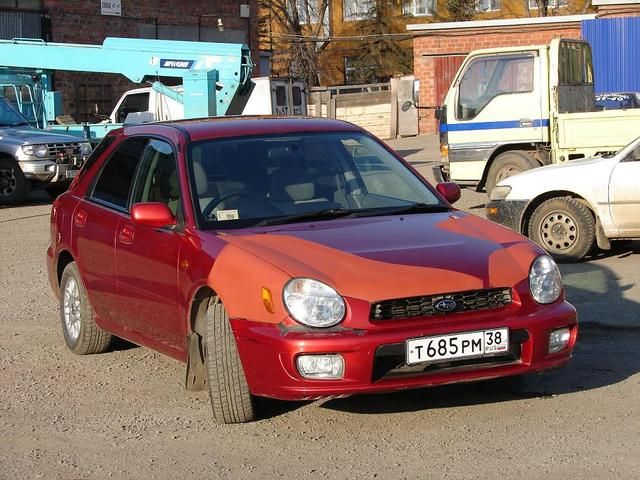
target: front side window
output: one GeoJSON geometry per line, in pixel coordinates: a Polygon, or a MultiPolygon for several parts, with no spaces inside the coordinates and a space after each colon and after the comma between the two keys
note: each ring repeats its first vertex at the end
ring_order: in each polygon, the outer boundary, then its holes
{"type": "Polygon", "coordinates": [[[131,113],[144,112],[149,110],[149,95],[148,91],[143,93],[138,93],[127,95],[122,102],[116,113],[116,123],[124,123],[127,117],[131,113]]]}
{"type": "Polygon", "coordinates": [[[140,172],[133,197],[132,203],[147,202],[160,202],[166,204],[175,216],[180,209],[180,190],[175,155],[171,145],[163,141],[154,139],[150,141],[143,155],[140,167],[140,172]]]}
{"type": "Polygon", "coordinates": [[[191,170],[191,191],[204,228],[228,228],[276,222],[287,223],[302,215],[314,215],[320,212],[335,212],[339,215],[365,216],[386,214],[397,209],[418,205],[423,208],[447,209],[430,188],[377,141],[361,133],[317,133],[307,134],[249,137],[197,142],[191,146],[188,159],[191,170]]]}
{"type": "Polygon", "coordinates": [[[375,18],[376,14],[375,7],[375,0],[343,0],[343,17],[345,21],[356,20],[362,20],[375,18]]]}
{"type": "Polygon", "coordinates": [[[422,16],[433,15],[436,11],[436,0],[403,0],[403,14],[413,16],[422,16]]]}
{"type": "Polygon", "coordinates": [[[532,91],[534,84],[534,57],[530,55],[499,56],[483,57],[473,60],[466,69],[459,83],[459,87],[457,111],[457,118],[462,120],[473,119],[494,98],[499,95],[523,93],[532,91]]]}
{"type": "Polygon", "coordinates": [[[126,210],[128,205],[129,196],[137,167],[148,141],[146,138],[138,137],[123,141],[105,162],[95,184],[92,192],[90,198],[120,210],[126,210]]]}

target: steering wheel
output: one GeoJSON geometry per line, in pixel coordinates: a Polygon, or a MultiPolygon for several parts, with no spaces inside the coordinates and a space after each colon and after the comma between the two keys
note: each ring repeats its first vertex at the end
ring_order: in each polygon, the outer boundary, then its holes
{"type": "Polygon", "coordinates": [[[216,207],[223,202],[231,198],[240,197],[238,198],[244,197],[252,199],[262,203],[264,199],[254,193],[243,190],[232,190],[234,191],[229,191],[222,194],[217,197],[214,197],[209,203],[202,211],[203,216],[207,219],[211,214],[216,207]]]}

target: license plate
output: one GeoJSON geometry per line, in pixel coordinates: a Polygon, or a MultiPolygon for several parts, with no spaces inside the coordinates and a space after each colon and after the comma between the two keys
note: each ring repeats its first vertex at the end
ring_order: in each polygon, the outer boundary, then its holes
{"type": "Polygon", "coordinates": [[[410,365],[427,362],[436,362],[473,357],[491,356],[509,352],[509,332],[508,328],[495,329],[438,336],[433,336],[406,340],[406,363],[410,365]]]}
{"type": "Polygon", "coordinates": [[[79,171],[80,170],[67,170],[65,174],[65,175],[67,179],[75,177],[79,171]]]}

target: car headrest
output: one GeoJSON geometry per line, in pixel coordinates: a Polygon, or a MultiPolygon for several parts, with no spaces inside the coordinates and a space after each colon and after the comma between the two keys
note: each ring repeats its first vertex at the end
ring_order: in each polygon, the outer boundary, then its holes
{"type": "Polygon", "coordinates": [[[201,164],[197,162],[193,162],[193,169],[196,189],[198,196],[202,196],[207,192],[208,188],[208,181],[206,173],[204,169],[201,164]]]}
{"type": "Polygon", "coordinates": [[[292,168],[282,168],[273,172],[271,176],[270,187],[270,197],[272,201],[277,202],[304,201],[314,198],[315,194],[315,186],[309,173],[305,170],[292,168]]]}

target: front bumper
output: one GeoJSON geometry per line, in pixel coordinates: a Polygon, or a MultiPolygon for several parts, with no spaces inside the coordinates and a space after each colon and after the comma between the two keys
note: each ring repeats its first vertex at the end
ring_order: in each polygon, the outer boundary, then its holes
{"type": "Polygon", "coordinates": [[[507,227],[519,233],[526,234],[526,232],[521,232],[522,221],[524,212],[529,202],[526,200],[490,200],[485,207],[486,215],[487,219],[507,227]]]}
{"type": "Polygon", "coordinates": [[[21,161],[19,164],[26,178],[34,181],[50,183],[70,181],[72,176],[66,172],[77,171],[78,168],[70,164],[58,163],[54,161],[42,160],[37,161],[21,161]]]}
{"type": "Polygon", "coordinates": [[[285,400],[305,400],[365,393],[385,392],[531,373],[560,367],[569,361],[577,337],[577,317],[575,309],[565,301],[522,315],[486,315],[479,321],[450,323],[446,326],[430,324],[428,319],[417,320],[415,324],[402,322],[403,327],[391,325],[384,329],[368,330],[345,330],[322,333],[288,330],[278,326],[237,319],[231,320],[249,387],[253,394],[285,400]],[[431,365],[422,364],[410,367],[405,364],[404,347],[406,339],[435,335],[450,334],[500,327],[510,328],[512,345],[509,355],[431,365]],[[299,374],[296,367],[296,357],[302,353],[340,354],[345,362],[344,378],[339,380],[307,380],[299,374]],[[560,327],[570,327],[571,337],[568,346],[559,352],[548,354],[549,333],[560,327]]]}

